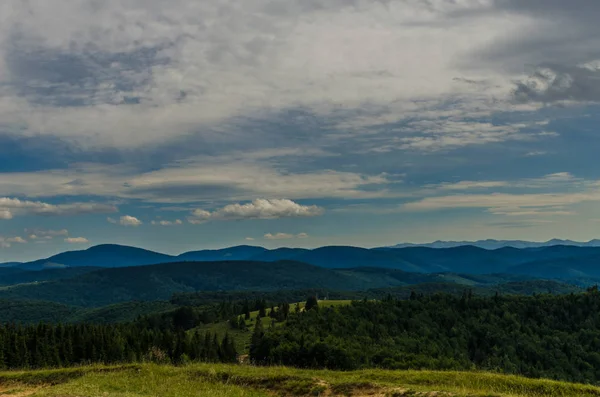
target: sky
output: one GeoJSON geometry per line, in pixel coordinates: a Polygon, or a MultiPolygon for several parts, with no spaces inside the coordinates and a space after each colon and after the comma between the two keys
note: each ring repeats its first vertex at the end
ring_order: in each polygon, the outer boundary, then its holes
{"type": "Polygon", "coordinates": [[[600,167],[598,161],[600,109],[600,3],[596,0],[309,0],[80,0],[5,0],[0,3],[0,262],[30,260],[106,242],[133,245],[168,253],[240,245],[311,247],[334,244],[372,247],[399,243],[490,238],[540,240],[563,238],[585,241],[600,237],[600,167]]]}

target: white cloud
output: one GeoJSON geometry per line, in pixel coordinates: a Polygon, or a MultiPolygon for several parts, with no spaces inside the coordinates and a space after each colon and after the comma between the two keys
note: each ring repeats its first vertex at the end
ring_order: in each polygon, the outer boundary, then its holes
{"type": "Polygon", "coordinates": [[[49,240],[55,237],[65,236],[66,237],[69,233],[67,229],[53,230],[41,229],[38,228],[34,229],[25,229],[25,232],[29,239],[32,240],[47,239],[49,240]]]}
{"type": "Polygon", "coordinates": [[[58,204],[56,205],[38,201],[21,200],[16,198],[0,197],[0,219],[10,219],[15,216],[24,215],[76,215],[115,212],[117,211],[116,207],[112,205],[95,203],[80,203],[58,204]]]}
{"type": "Polygon", "coordinates": [[[446,182],[438,185],[428,185],[424,187],[433,187],[442,190],[459,190],[482,189],[495,188],[500,187],[504,187],[509,185],[509,183],[505,181],[459,181],[461,182],[451,183],[446,182]]]}
{"type": "Polygon", "coordinates": [[[554,188],[567,185],[572,187],[592,185],[596,182],[585,181],[584,179],[575,177],[574,175],[568,172],[559,172],[550,174],[537,178],[526,178],[513,181],[470,181],[448,182],[437,184],[424,185],[424,188],[432,188],[438,190],[454,190],[458,191],[467,190],[478,190],[508,188],[524,188],[531,189],[554,188]]]}
{"type": "Polygon", "coordinates": [[[529,140],[544,137],[556,136],[556,134],[547,132],[523,133],[522,129],[529,126],[525,124],[496,124],[473,121],[458,121],[450,119],[444,120],[430,120],[411,122],[407,128],[401,130],[414,136],[397,138],[398,147],[406,149],[429,151],[435,151],[443,149],[500,142],[511,140],[529,140]]]}
{"type": "Polygon", "coordinates": [[[568,172],[557,172],[537,178],[526,178],[513,181],[464,181],[425,186],[430,190],[423,191],[428,195],[420,199],[406,203],[399,208],[405,211],[429,211],[466,208],[483,209],[489,213],[511,217],[544,216],[566,216],[576,214],[575,205],[588,202],[600,202],[600,181],[588,180],[579,178],[568,172]],[[487,191],[484,193],[468,193],[448,195],[434,195],[450,191],[487,191]]]}
{"type": "Polygon", "coordinates": [[[248,241],[254,241],[255,239],[251,237],[246,237],[245,240],[248,241]]]}
{"type": "Polygon", "coordinates": [[[535,151],[530,151],[525,154],[525,156],[530,157],[538,156],[542,156],[548,154],[548,152],[539,150],[535,151]]]}
{"type": "Polygon", "coordinates": [[[17,243],[18,244],[23,244],[27,243],[27,241],[21,237],[6,237],[0,236],[0,248],[10,248],[13,244],[17,243]]]}
{"type": "Polygon", "coordinates": [[[293,239],[294,237],[294,235],[286,233],[278,233],[274,234],[268,233],[264,235],[264,238],[270,240],[293,239]]]}
{"type": "Polygon", "coordinates": [[[284,233],[279,232],[281,233],[276,233],[274,234],[270,233],[264,234],[264,238],[268,240],[281,240],[285,239],[304,238],[309,238],[308,234],[304,233],[300,233],[295,235],[294,234],[284,233]]]}
{"type": "Polygon", "coordinates": [[[320,170],[312,172],[297,172],[283,171],[271,165],[253,161],[233,161],[226,156],[204,158],[171,164],[157,171],[140,173],[128,166],[104,166],[88,164],[75,165],[72,169],[25,173],[2,174],[0,181],[0,190],[30,197],[57,196],[100,196],[124,199],[137,199],[149,202],[182,203],[221,200],[225,194],[231,201],[248,200],[257,197],[287,197],[291,199],[322,198],[361,198],[380,197],[386,194],[385,189],[364,189],[378,185],[382,186],[389,183],[386,175],[365,175],[358,173],[329,170],[320,170]]]}
{"type": "Polygon", "coordinates": [[[107,218],[107,222],[114,224],[119,224],[123,226],[129,226],[136,227],[142,225],[143,223],[142,221],[135,217],[127,215],[123,216],[122,216],[117,220],[113,218],[107,218]]]}
{"type": "Polygon", "coordinates": [[[407,210],[424,211],[464,208],[486,208],[489,212],[508,215],[512,214],[516,215],[520,215],[526,212],[535,211],[536,213],[545,212],[563,215],[567,213],[561,209],[568,205],[592,201],[600,201],[600,191],[593,192],[569,193],[512,194],[506,193],[478,194],[467,194],[432,197],[427,197],[420,200],[407,203],[402,206],[407,210]]]}
{"type": "Polygon", "coordinates": [[[308,206],[299,204],[289,199],[256,199],[251,202],[244,204],[231,204],[216,210],[212,212],[201,209],[194,210],[188,220],[190,223],[197,224],[215,220],[236,220],[259,219],[293,218],[302,217],[312,217],[324,214],[324,209],[315,205],[308,206]]]}
{"type": "Polygon", "coordinates": [[[83,237],[73,237],[69,238],[65,238],[64,241],[71,244],[80,244],[89,243],[89,240],[83,237]]]}
{"type": "Polygon", "coordinates": [[[6,242],[11,243],[18,243],[23,244],[27,243],[27,241],[21,237],[11,237],[13,238],[8,238],[7,237],[6,242]]]}
{"type": "Polygon", "coordinates": [[[475,96],[482,95],[469,84],[458,85],[452,80],[457,76],[468,76],[470,81],[499,81],[500,88],[485,94],[496,102],[509,94],[510,80],[505,71],[493,70],[480,71],[464,64],[466,54],[493,45],[496,40],[506,37],[506,30],[518,33],[530,28],[535,21],[533,17],[516,13],[472,13],[470,18],[456,18],[456,13],[490,10],[488,1],[432,2],[332,1],[325,5],[300,0],[277,3],[266,0],[250,0],[236,5],[217,1],[198,2],[179,0],[167,4],[158,1],[138,2],[107,1],[92,5],[86,2],[75,5],[67,0],[54,0],[51,6],[41,1],[6,0],[0,13],[0,53],[3,57],[0,80],[12,89],[0,105],[0,117],[22,135],[50,134],[85,145],[133,147],[200,131],[210,139],[210,130],[222,128],[224,122],[237,116],[258,115],[267,111],[303,107],[328,114],[338,109],[361,109],[365,103],[383,109],[394,103],[425,103],[429,100],[465,93],[475,96]],[[86,106],[61,106],[44,97],[49,90],[68,103],[82,103],[86,106]],[[72,68],[61,69],[61,62],[73,62],[72,68]],[[74,68],[80,73],[67,73],[74,68]]]}
{"type": "Polygon", "coordinates": [[[178,225],[182,225],[184,223],[179,219],[177,219],[173,221],[165,220],[154,220],[150,223],[153,225],[168,226],[178,225]]]}

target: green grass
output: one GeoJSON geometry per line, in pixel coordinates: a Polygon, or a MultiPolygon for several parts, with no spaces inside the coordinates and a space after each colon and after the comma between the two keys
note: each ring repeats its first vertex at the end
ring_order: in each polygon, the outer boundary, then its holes
{"type": "Polygon", "coordinates": [[[512,397],[579,397],[600,396],[600,388],[591,386],[478,372],[395,371],[371,370],[348,372],[302,370],[280,367],[260,367],[233,365],[194,364],[181,367],[142,364],[113,367],[99,366],[57,370],[0,373],[0,395],[51,397],[143,397],[147,396],[178,397],[198,396],[225,397],[308,396],[365,396],[390,397],[413,396],[512,397]]]}

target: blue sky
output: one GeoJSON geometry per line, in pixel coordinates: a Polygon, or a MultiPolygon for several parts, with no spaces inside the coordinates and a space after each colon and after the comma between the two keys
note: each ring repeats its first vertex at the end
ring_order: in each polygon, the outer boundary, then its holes
{"type": "Polygon", "coordinates": [[[102,243],[131,244],[170,253],[243,244],[314,247],[329,244],[348,244],[371,247],[398,243],[490,238],[544,240],[556,237],[584,240],[600,237],[600,169],[598,162],[600,111],[599,3],[591,0],[433,0],[231,1],[215,0],[131,1],[5,0],[0,5],[0,262],[31,259],[102,243]]]}

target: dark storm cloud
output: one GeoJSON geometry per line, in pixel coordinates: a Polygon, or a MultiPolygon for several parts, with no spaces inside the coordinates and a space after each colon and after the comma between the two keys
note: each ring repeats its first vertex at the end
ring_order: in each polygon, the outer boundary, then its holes
{"type": "Polygon", "coordinates": [[[583,65],[600,59],[600,42],[597,38],[600,34],[600,2],[593,0],[496,0],[492,7],[468,12],[475,13],[487,13],[492,16],[507,12],[514,15],[515,19],[524,17],[532,19],[526,31],[519,30],[485,47],[471,53],[463,62],[473,68],[494,69],[511,73],[529,75],[527,79],[515,82],[514,97],[519,102],[540,102],[549,103],[568,100],[573,101],[593,102],[600,101],[600,69],[583,65]]]}
{"type": "Polygon", "coordinates": [[[573,101],[595,102],[600,100],[600,69],[591,69],[583,67],[576,67],[561,65],[551,65],[553,66],[541,67],[526,80],[517,82],[514,92],[515,98],[519,101],[532,101],[549,103],[568,100],[573,101]]]}

